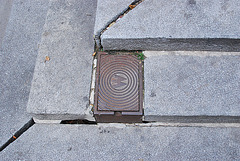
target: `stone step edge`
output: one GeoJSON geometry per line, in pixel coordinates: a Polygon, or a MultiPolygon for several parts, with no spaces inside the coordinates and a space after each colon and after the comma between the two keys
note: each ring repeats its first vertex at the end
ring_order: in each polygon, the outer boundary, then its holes
{"type": "Polygon", "coordinates": [[[40,114],[33,113],[29,113],[34,119],[44,122],[52,121],[55,122],[53,121],[64,120],[82,120],[95,121],[95,118],[90,114],[86,114],[82,115],[78,114],[46,114],[38,113],[40,114]]]}
{"type": "Polygon", "coordinates": [[[146,117],[145,115],[143,120],[146,122],[157,122],[174,123],[240,123],[240,116],[205,116],[193,116],[195,115],[189,116],[169,116],[163,115],[165,116],[153,115],[147,115],[146,117]]]}
{"type": "Polygon", "coordinates": [[[102,34],[101,39],[102,45],[104,50],[145,50],[166,51],[182,51],[180,50],[189,51],[216,51],[235,52],[239,52],[240,50],[239,45],[240,47],[240,39],[236,39],[214,38],[152,38],[148,37],[144,38],[130,38],[132,39],[125,38],[127,39],[121,38],[111,38],[105,37],[102,34]]]}
{"type": "MultiPolygon", "coordinates": [[[[143,116],[143,123],[149,122],[153,122],[172,123],[240,123],[240,116],[169,116],[163,115],[165,116],[150,115],[146,115],[148,116],[143,116]]],[[[63,120],[82,120],[95,121],[95,118],[91,115],[84,115],[86,116],[80,115],[68,115],[40,114],[32,114],[33,117],[36,122],[41,123],[57,123],[62,121],[63,120]]]]}

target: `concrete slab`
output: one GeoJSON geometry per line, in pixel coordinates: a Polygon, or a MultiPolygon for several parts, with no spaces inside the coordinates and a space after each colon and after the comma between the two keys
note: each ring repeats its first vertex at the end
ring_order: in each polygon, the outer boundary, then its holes
{"type": "MultiPolygon", "coordinates": [[[[161,121],[165,119],[163,118],[177,120],[179,115],[181,121],[181,116],[193,117],[192,118],[194,122],[194,117],[198,117],[199,120],[207,119],[202,116],[214,116],[218,119],[219,115],[227,118],[231,116],[235,116],[235,121],[239,122],[240,110],[240,52],[227,52],[223,53],[217,52],[188,52],[184,51],[174,52],[173,51],[157,52],[146,51],[145,54],[147,58],[144,61],[144,71],[145,93],[145,108],[144,112],[146,121],[161,121]]],[[[222,122],[222,120],[214,120],[222,122]]]]}
{"type": "Polygon", "coordinates": [[[12,4],[12,0],[7,0],[9,1],[4,0],[0,0],[0,16],[1,14],[0,19],[0,49],[1,47],[2,41],[5,34],[5,31],[8,23],[11,10],[12,4]]]}
{"type": "Polygon", "coordinates": [[[61,0],[59,1],[51,0],[50,6],[44,27],[44,31],[42,35],[41,45],[40,45],[29,99],[27,110],[29,113],[38,119],[52,120],[53,119],[57,120],[82,119],[89,119],[86,117],[94,118],[88,113],[90,112],[89,105],[89,98],[91,78],[92,62],[92,55],[94,48],[93,32],[97,0],[84,1],[74,0],[67,1],[61,0]]]}
{"type": "MultiPolygon", "coordinates": [[[[26,113],[26,108],[31,85],[32,78],[37,55],[37,47],[40,40],[42,31],[46,16],[48,8],[48,0],[17,0],[13,2],[11,12],[0,52],[0,123],[0,146],[19,129],[29,120],[30,120],[31,116],[26,113]]],[[[8,3],[11,1],[6,1],[4,2],[8,3]]],[[[2,18],[2,13],[0,17],[2,18]]]]}
{"type": "Polygon", "coordinates": [[[123,11],[128,8],[128,6],[134,1],[132,0],[114,0],[116,1],[108,0],[98,0],[97,5],[96,17],[94,31],[94,35],[99,35],[101,31],[105,28],[106,28],[106,25],[114,20],[118,14],[119,14],[123,11]]]}
{"type": "Polygon", "coordinates": [[[223,0],[214,0],[210,2],[207,0],[179,0],[170,2],[165,0],[145,0],[115,24],[102,34],[101,40],[104,50],[200,50],[223,51],[240,51],[239,47],[240,43],[240,1],[236,0],[231,0],[227,1],[223,0]]]}
{"type": "Polygon", "coordinates": [[[55,125],[51,125],[35,125],[32,127],[18,139],[4,150],[1,154],[1,159],[4,160],[239,160],[240,158],[240,136],[239,138],[240,128],[210,128],[188,127],[129,127],[119,126],[115,127],[99,125],[55,125]]]}

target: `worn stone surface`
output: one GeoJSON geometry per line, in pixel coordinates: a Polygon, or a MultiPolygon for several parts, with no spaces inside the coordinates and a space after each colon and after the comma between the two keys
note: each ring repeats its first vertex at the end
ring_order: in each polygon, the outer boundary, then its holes
{"type": "Polygon", "coordinates": [[[0,19],[0,49],[1,47],[2,41],[5,34],[5,32],[8,22],[11,10],[12,4],[12,0],[7,0],[9,1],[4,0],[0,0],[0,16],[1,14],[0,19]]]}
{"type": "Polygon", "coordinates": [[[210,2],[206,0],[179,0],[175,1],[155,0],[145,0],[106,31],[103,34],[101,38],[102,45],[105,50],[202,50],[225,51],[239,51],[240,39],[240,1],[236,0],[231,0],[227,1],[223,0],[214,0],[210,2]]]}
{"type": "Polygon", "coordinates": [[[57,1],[52,0],[49,8],[39,49],[29,100],[27,111],[37,118],[49,120],[54,119],[60,120],[69,119],[86,119],[86,115],[90,115],[88,110],[89,104],[89,96],[91,79],[92,61],[92,54],[94,49],[93,32],[97,0],[83,1],[75,0],[65,1],[61,0],[57,1]],[[46,59],[47,56],[50,59],[46,59]]]}
{"type": "Polygon", "coordinates": [[[119,14],[127,8],[133,1],[133,0],[98,0],[97,5],[96,17],[94,30],[94,34],[97,35],[98,35],[101,30],[105,28],[107,24],[113,20],[119,14]]]}
{"type": "Polygon", "coordinates": [[[6,148],[1,154],[1,159],[4,160],[239,160],[240,158],[240,136],[239,138],[240,128],[210,128],[188,127],[126,127],[122,126],[116,127],[84,125],[35,125],[13,143],[6,148]]]}
{"type": "Polygon", "coordinates": [[[147,57],[144,61],[145,99],[145,108],[144,112],[146,120],[157,120],[162,116],[240,116],[240,53],[236,53],[200,52],[154,52],[148,51],[144,53],[147,57]]]}
{"type": "MultiPolygon", "coordinates": [[[[2,45],[0,52],[0,123],[0,146],[8,139],[32,117],[26,113],[26,108],[31,85],[32,78],[37,55],[37,47],[40,40],[42,31],[46,16],[48,7],[48,0],[14,0],[12,6],[11,13],[2,45]]],[[[0,156],[1,159],[1,153],[0,156]]]]}

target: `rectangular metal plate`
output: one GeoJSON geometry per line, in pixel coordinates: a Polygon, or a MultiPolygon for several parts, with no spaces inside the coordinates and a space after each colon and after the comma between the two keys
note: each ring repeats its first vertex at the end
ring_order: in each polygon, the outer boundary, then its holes
{"type": "Polygon", "coordinates": [[[134,120],[133,118],[138,116],[139,119],[143,114],[143,98],[143,90],[142,61],[138,59],[135,55],[110,55],[101,51],[98,55],[98,60],[96,78],[95,102],[94,107],[94,115],[98,118],[101,116],[101,122],[114,122],[118,119],[117,123],[122,121],[118,118],[124,118],[125,122],[129,117],[129,122],[133,122],[134,120]],[[106,115],[107,120],[102,119],[106,115]]]}

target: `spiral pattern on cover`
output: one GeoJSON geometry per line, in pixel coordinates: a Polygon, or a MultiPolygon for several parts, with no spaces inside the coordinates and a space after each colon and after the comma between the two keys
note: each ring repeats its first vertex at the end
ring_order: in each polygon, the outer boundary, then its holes
{"type": "Polygon", "coordinates": [[[139,102],[138,104],[139,96],[139,79],[138,70],[139,62],[136,56],[132,55],[101,55],[100,73],[99,78],[98,102],[98,110],[105,111],[139,111],[139,102]]]}

